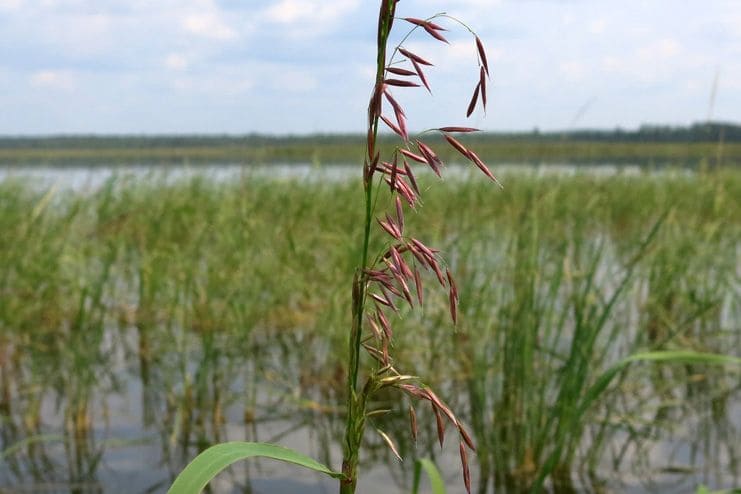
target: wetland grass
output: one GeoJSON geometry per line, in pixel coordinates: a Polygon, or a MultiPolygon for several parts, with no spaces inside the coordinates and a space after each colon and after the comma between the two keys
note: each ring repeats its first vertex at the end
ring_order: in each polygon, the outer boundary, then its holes
{"type": "MultiPolygon", "coordinates": [[[[27,438],[63,434],[70,466],[54,477],[50,449],[38,442],[9,457],[3,474],[48,481],[89,481],[105,448],[90,437],[91,424],[107,414],[104,397],[121,389],[110,362],[118,355],[135,357],[131,371],[144,382],[145,421],[161,433],[162,455],[174,476],[193,452],[228,436],[223,426],[227,410],[239,409],[249,425],[287,408],[299,417],[311,410],[328,410],[326,436],[334,445],[342,444],[341,391],[347,298],[342,281],[359,254],[351,235],[362,214],[345,207],[357,192],[352,182],[309,183],[249,177],[224,185],[201,177],[170,183],[121,178],[90,194],[42,191],[20,181],[0,183],[0,221],[5,235],[0,237],[2,359],[0,369],[3,450],[27,438]],[[40,408],[45,399],[58,404],[60,421],[45,422],[40,408]],[[273,383],[269,398],[256,396],[260,381],[273,383]]],[[[505,177],[507,189],[493,195],[485,183],[464,178],[438,183],[430,173],[417,177],[426,194],[424,215],[405,215],[406,228],[441,248],[456,274],[461,301],[457,333],[448,330],[448,299],[430,290],[422,312],[410,312],[396,323],[394,356],[415,366],[472,428],[478,449],[472,474],[482,493],[487,479],[506,492],[527,488],[542,473],[551,454],[560,447],[548,485],[594,486],[613,478],[609,471],[645,472],[648,477],[669,464],[647,457],[663,431],[704,444],[703,430],[715,437],[727,458],[738,457],[739,432],[727,415],[739,401],[738,373],[696,363],[674,366],[635,365],[612,381],[576,422],[557,403],[587,404],[586,388],[624,357],[639,351],[688,349],[739,355],[738,246],[741,240],[741,175],[733,170],[716,173],[597,177],[587,175],[542,177],[519,175],[505,177]],[[709,424],[687,431],[678,425],[705,421],[709,424]]],[[[400,454],[416,454],[398,420],[382,421],[385,432],[396,439],[400,454]]],[[[369,463],[386,458],[381,439],[364,438],[369,463]]],[[[432,443],[438,439],[420,426],[418,451],[437,457],[432,443]]],[[[704,468],[734,470],[720,459],[704,468]]],[[[384,249],[383,238],[375,238],[369,248],[384,249]]],[[[338,460],[325,450],[322,460],[329,464],[338,460]]],[[[435,417],[421,411],[421,425],[435,417]]],[[[389,402],[396,416],[408,413],[389,402]]]]}

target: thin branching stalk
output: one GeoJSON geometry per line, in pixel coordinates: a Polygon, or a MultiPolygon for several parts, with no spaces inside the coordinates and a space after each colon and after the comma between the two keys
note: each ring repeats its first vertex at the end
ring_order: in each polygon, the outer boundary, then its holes
{"type": "MultiPolygon", "coordinates": [[[[393,50],[391,60],[387,60],[387,47],[398,0],[382,0],[378,20],[376,75],[368,109],[368,126],[363,178],[365,216],[360,261],[354,276],[352,290],[352,324],[349,338],[347,388],[347,411],[340,494],[352,494],[356,490],[358,474],[359,452],[369,415],[366,410],[374,392],[390,386],[406,394],[410,399],[428,401],[436,417],[439,441],[442,448],[445,432],[445,421],[451,422],[460,435],[459,449],[465,486],[469,493],[471,488],[467,451],[476,449],[468,433],[447,405],[417,377],[400,373],[395,367],[390,351],[393,332],[390,311],[398,314],[400,305],[414,306],[423,302],[421,270],[433,272],[441,286],[448,291],[450,313],[453,323],[457,323],[458,291],[453,276],[436,250],[427,246],[418,239],[407,236],[404,231],[404,207],[416,209],[420,193],[412,166],[426,165],[440,178],[444,164],[435,150],[420,140],[425,131],[417,138],[410,138],[404,110],[391,92],[391,88],[414,88],[422,86],[432,92],[424,69],[434,64],[402,46],[412,32],[420,28],[433,38],[444,43],[449,43],[443,34],[446,29],[432,21],[443,14],[426,19],[407,17],[402,19],[413,26],[410,31],[393,50]],[[402,143],[393,150],[392,157],[383,162],[376,146],[381,121],[402,139],[402,143]],[[370,251],[373,219],[378,222],[382,232],[392,237],[382,252],[371,259],[370,251]],[[379,189],[384,183],[388,185],[394,208],[382,218],[374,218],[379,189]],[[361,385],[360,370],[361,347],[365,348],[375,362],[361,385]],[[383,115],[384,101],[392,108],[394,117],[383,115]],[[371,334],[366,337],[364,331],[366,318],[371,334]],[[405,60],[394,61],[396,54],[404,55],[405,60]]],[[[471,127],[455,126],[435,129],[457,151],[495,182],[495,177],[478,155],[449,134],[476,131],[471,127]]],[[[466,115],[471,115],[480,102],[486,107],[486,90],[489,68],[481,40],[474,34],[479,61],[478,81],[466,115]]],[[[378,433],[395,455],[399,456],[392,438],[379,428],[378,433]]],[[[416,438],[416,415],[412,404],[410,411],[412,434],[416,438]]]]}

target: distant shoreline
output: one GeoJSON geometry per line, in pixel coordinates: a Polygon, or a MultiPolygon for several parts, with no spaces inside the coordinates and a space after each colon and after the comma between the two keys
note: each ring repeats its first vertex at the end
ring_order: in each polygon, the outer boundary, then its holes
{"type": "MultiPolygon", "coordinates": [[[[0,137],[0,165],[31,166],[35,165],[104,164],[109,165],[139,163],[156,164],[180,164],[229,163],[246,165],[280,163],[307,163],[328,164],[361,162],[364,152],[364,137],[356,134],[330,134],[299,136],[272,136],[251,134],[242,136],[220,135],[102,136],[89,135],[0,137]]],[[[595,163],[692,166],[702,165],[741,165],[741,125],[713,123],[680,127],[644,126],[635,131],[615,130],[611,131],[593,130],[541,133],[478,133],[459,136],[484,159],[493,163],[595,163]]],[[[437,136],[428,139],[445,161],[461,161],[460,156],[437,136]]],[[[380,139],[388,150],[399,143],[394,136],[385,136],[380,139]]]]}

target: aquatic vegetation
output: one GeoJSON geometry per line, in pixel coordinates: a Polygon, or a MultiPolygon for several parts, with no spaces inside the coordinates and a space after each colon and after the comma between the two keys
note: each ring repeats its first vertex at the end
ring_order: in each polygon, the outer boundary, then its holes
{"type": "MultiPolygon", "coordinates": [[[[0,303],[2,450],[34,437],[56,437],[56,443],[36,442],[9,455],[1,476],[14,464],[18,482],[38,472],[38,482],[76,479],[49,465],[61,454],[50,446],[58,443],[59,434],[74,442],[68,453],[70,465],[80,464],[78,482],[109,449],[99,440],[89,443],[108,409],[107,400],[125,391],[121,386],[128,378],[142,383],[142,395],[126,399],[142,402],[142,429],[159,431],[161,455],[173,477],[194,453],[219,440],[239,440],[224,427],[244,418],[245,427],[258,433],[266,416],[312,424],[327,444],[320,457],[325,464],[336,464],[345,422],[341,413],[348,296],[344,282],[358,256],[353,239],[363,213],[344,206],[352,202],[358,186],[341,180],[323,183],[249,176],[225,183],[202,177],[165,181],[158,178],[113,180],[104,188],[85,194],[38,189],[30,182],[6,181],[0,184],[0,303]],[[59,420],[42,410],[42,402],[59,403],[59,420]],[[114,362],[121,357],[128,363],[123,376],[114,362]]],[[[640,351],[688,349],[738,355],[741,308],[737,282],[741,177],[735,170],[709,174],[543,176],[517,174],[500,177],[508,186],[500,193],[478,179],[452,178],[439,183],[433,173],[419,173],[418,184],[425,193],[424,214],[405,214],[405,229],[441,248],[455,274],[461,303],[456,332],[450,331],[449,297],[427,289],[424,307],[395,321],[393,354],[398,362],[414,363],[414,373],[445,395],[457,418],[471,425],[478,452],[471,460],[472,483],[479,488],[487,478],[502,489],[525,485],[536,477],[554,443],[546,428],[560,382],[566,383],[565,364],[580,313],[583,335],[599,328],[591,355],[584,361],[586,382],[592,382],[623,358],[640,351]],[[591,315],[603,310],[625,276],[634,268],[601,327],[591,315]],[[663,222],[644,248],[652,228],[664,214],[663,222]]],[[[609,481],[612,471],[642,472],[651,478],[663,464],[646,456],[667,435],[708,445],[707,459],[716,454],[738,455],[739,433],[727,415],[739,398],[737,372],[695,364],[657,366],[637,363],[615,379],[579,422],[579,427],[562,436],[569,454],[562,457],[557,482],[609,481]],[[704,423],[683,432],[681,423],[704,423]]],[[[403,456],[433,456],[442,468],[453,460],[431,446],[437,442],[434,413],[420,410],[417,452],[407,436],[408,407],[379,395],[381,408],[392,408],[389,418],[375,417],[403,456]]],[[[386,461],[384,440],[365,436],[364,449],[369,465],[386,461]]],[[[721,457],[705,466],[727,475],[734,470],[721,457]]],[[[382,251],[383,235],[371,239],[370,250],[382,251]]]]}

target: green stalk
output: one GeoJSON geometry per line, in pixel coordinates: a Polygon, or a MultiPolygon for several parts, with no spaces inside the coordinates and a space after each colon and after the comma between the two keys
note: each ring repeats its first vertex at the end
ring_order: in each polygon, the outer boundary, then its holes
{"type": "Polygon", "coordinates": [[[349,342],[349,359],[347,389],[347,418],[342,467],[343,477],[340,482],[340,494],[354,494],[356,489],[359,453],[365,426],[366,401],[368,385],[359,394],[357,389],[365,296],[367,282],[365,273],[368,266],[368,256],[373,209],[372,205],[373,191],[372,173],[368,173],[368,169],[376,154],[375,146],[377,139],[379,115],[373,110],[375,97],[380,97],[377,89],[383,82],[385,76],[386,56],[386,46],[396,4],[396,0],[382,0],[378,23],[378,42],[377,69],[374,90],[369,111],[369,121],[366,163],[364,167],[363,180],[365,203],[365,213],[363,245],[360,263],[353,280],[352,299],[353,320],[349,342]]]}

